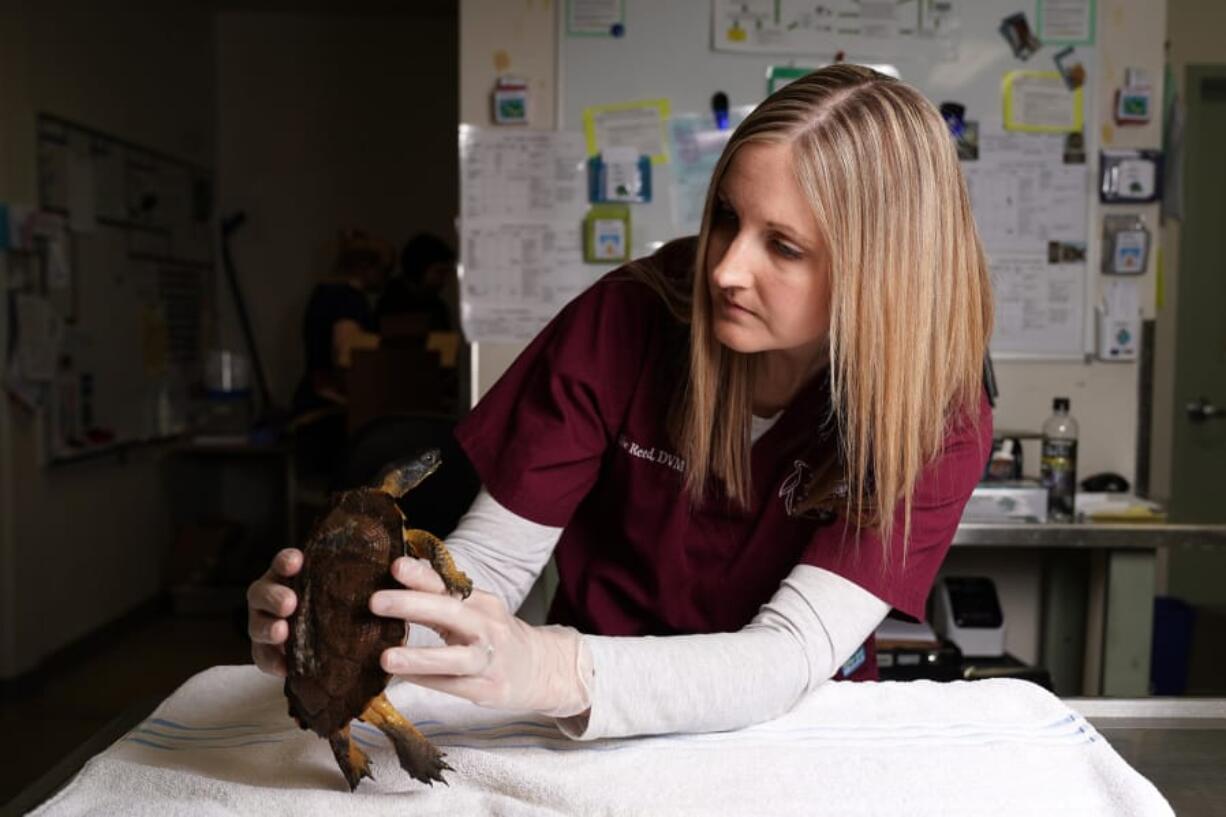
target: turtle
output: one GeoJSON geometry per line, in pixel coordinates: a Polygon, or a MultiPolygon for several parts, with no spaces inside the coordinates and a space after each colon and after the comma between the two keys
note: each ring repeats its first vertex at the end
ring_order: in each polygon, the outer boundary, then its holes
{"type": "Polygon", "coordinates": [[[389,702],[384,691],[391,677],[380,666],[381,651],[405,643],[408,623],[370,613],[369,599],[376,590],[400,587],[391,574],[391,564],[402,554],[430,560],[451,593],[467,598],[473,590],[470,579],[457,569],[443,542],[427,531],[410,528],[396,500],[439,468],[442,458],[436,448],[384,468],[369,486],[335,493],[304,544],[302,568],[290,583],[298,597],[297,608],[289,618],[284,689],[291,716],[300,727],[327,739],[351,793],[365,776],[373,779],[369,759],[350,735],[350,723],[355,717],[381,730],[392,742],[402,768],[414,778],[428,784],[445,781],[441,772],[451,769],[431,742],[389,702]]]}

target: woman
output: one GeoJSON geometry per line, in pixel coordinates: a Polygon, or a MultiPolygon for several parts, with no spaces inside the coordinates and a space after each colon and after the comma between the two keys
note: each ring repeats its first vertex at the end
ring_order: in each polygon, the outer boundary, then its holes
{"type": "MultiPolygon", "coordinates": [[[[917,617],[990,450],[991,418],[980,379],[993,310],[986,267],[952,141],[938,112],[914,89],[864,68],[836,64],[773,93],[735,132],[713,174],[701,233],[607,276],[565,308],[534,341],[457,430],[485,488],[447,543],[480,590],[465,602],[449,596],[429,564],[404,558],[393,572],[406,589],[374,593],[371,611],[424,625],[444,635],[444,647],[417,641],[384,652],[383,666],[408,680],[492,706],[550,713],[572,738],[729,729],[775,717],[828,678],[876,678],[871,634],[892,606],[917,617]],[[531,627],[510,615],[552,551],[560,574],[549,627],[531,627]]],[[[275,581],[298,571],[302,554],[286,550],[250,592],[253,654],[261,668],[277,673],[294,595],[275,581]]]]}
{"type": "Polygon", "coordinates": [[[326,406],[339,405],[345,403],[344,372],[350,365],[353,351],[377,348],[379,340],[375,318],[368,300],[368,294],[382,289],[391,266],[394,251],[387,242],[356,230],[346,230],[341,233],[333,273],[313,288],[304,316],[302,328],[306,369],[295,394],[295,411],[299,413],[326,406]]]}
{"type": "Polygon", "coordinates": [[[374,315],[368,301],[368,293],[380,290],[386,280],[394,252],[386,242],[357,230],[345,230],[340,233],[333,273],[314,287],[304,314],[302,328],[305,370],[293,397],[293,426],[298,464],[305,471],[331,477],[337,469],[347,436],[346,421],[342,408],[347,403],[346,374],[356,350],[378,348],[380,340],[374,315]]]}

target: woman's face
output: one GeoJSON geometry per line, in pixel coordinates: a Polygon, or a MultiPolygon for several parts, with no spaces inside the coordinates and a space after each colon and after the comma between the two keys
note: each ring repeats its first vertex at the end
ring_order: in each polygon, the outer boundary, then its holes
{"type": "Polygon", "coordinates": [[[830,305],[829,264],[816,219],[794,173],[790,145],[750,143],[738,149],[717,190],[718,202],[710,230],[706,257],[715,338],[742,354],[777,350],[818,356],[825,345],[829,327],[830,305]]]}

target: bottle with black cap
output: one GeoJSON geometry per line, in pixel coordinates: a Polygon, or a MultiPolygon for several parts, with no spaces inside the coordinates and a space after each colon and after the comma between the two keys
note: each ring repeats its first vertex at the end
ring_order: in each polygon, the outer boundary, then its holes
{"type": "Polygon", "coordinates": [[[1069,522],[1074,520],[1074,506],[1076,486],[1078,425],[1069,412],[1070,402],[1067,397],[1056,397],[1053,401],[1053,413],[1043,425],[1041,457],[1041,480],[1048,493],[1048,517],[1050,521],[1069,522]]]}

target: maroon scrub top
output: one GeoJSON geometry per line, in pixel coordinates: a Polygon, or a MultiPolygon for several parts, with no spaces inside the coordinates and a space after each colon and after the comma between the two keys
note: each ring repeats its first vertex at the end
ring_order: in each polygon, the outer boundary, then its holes
{"type": "MultiPolygon", "coordinates": [[[[842,575],[904,613],[922,620],[927,596],[991,448],[992,424],[987,398],[981,402],[978,435],[970,422],[951,423],[941,456],[922,473],[915,490],[909,551],[902,559],[900,508],[889,558],[883,557],[880,538],[866,530],[856,539],[845,523],[798,512],[796,490],[817,457],[833,455],[828,378],[821,374],[808,384],[751,450],[752,500],[748,509],[733,509],[717,498],[692,509],[683,484],[684,463],[668,439],[667,420],[676,382],[685,377],[688,334],[649,287],[620,270],[608,274],[565,307],[541,332],[457,428],[456,434],[491,496],[524,519],[563,529],[555,554],[560,583],[548,618],[592,634],[623,636],[732,632],[747,625],[797,564],[808,564],[842,575]]],[[[836,676],[865,681],[878,677],[871,637],[836,676]]],[[[693,258],[693,240],[666,245],[650,260],[682,276],[693,258]]]]}

